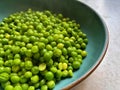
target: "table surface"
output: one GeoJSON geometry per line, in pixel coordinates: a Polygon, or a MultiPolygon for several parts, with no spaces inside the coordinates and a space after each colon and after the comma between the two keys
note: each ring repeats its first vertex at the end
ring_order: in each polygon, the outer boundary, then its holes
{"type": "Polygon", "coordinates": [[[108,49],[103,61],[102,62],[99,66],[89,77],[79,84],[70,90],[120,90],[120,48],[119,50],[120,46],[120,24],[120,0],[79,0],[82,2],[93,8],[103,19],[108,27],[110,40],[108,49]]]}

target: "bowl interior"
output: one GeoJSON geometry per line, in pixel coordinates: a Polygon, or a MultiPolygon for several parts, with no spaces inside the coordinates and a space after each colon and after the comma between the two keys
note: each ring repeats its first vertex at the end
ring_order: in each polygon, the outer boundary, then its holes
{"type": "Polygon", "coordinates": [[[55,90],[60,90],[60,89],[69,85],[70,85],[70,83],[74,82],[82,77],[97,64],[103,55],[103,54],[105,51],[107,45],[106,43],[108,35],[107,34],[106,29],[101,19],[100,18],[92,9],[76,0],[1,0],[0,5],[0,21],[5,17],[15,12],[27,10],[29,8],[33,9],[34,10],[41,10],[39,11],[45,10],[49,10],[56,13],[61,13],[66,17],[71,17],[69,18],[74,19],[79,23],[80,23],[82,31],[87,34],[87,35],[89,42],[86,49],[88,53],[88,55],[84,60],[82,65],[78,71],[74,72],[74,76],[72,78],[68,78],[59,82],[54,89],[55,90]]]}

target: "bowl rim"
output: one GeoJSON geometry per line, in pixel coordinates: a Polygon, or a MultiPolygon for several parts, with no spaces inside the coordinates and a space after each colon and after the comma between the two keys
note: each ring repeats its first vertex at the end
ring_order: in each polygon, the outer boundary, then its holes
{"type": "Polygon", "coordinates": [[[92,67],[91,69],[90,67],[90,70],[82,76],[82,77],[68,85],[62,88],[62,90],[68,90],[73,87],[75,86],[84,80],[90,75],[93,73],[103,60],[104,57],[107,51],[109,43],[109,32],[106,24],[105,23],[105,22],[102,17],[101,17],[97,11],[96,11],[91,7],[83,2],[82,2],[78,0],[75,1],[77,1],[88,8],[92,10],[98,17],[103,24],[104,30],[105,28],[105,33],[106,37],[104,47],[102,52],[99,57],[97,61],[92,67]]]}

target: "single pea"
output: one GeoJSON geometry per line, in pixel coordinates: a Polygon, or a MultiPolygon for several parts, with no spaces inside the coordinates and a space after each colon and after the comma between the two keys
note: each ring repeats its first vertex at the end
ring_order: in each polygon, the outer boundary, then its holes
{"type": "Polygon", "coordinates": [[[82,57],[86,57],[87,56],[87,52],[86,51],[82,51],[81,53],[82,57]]]}
{"type": "Polygon", "coordinates": [[[6,72],[4,71],[5,69],[5,67],[3,66],[1,67],[0,68],[0,73],[6,72]]]}
{"type": "Polygon", "coordinates": [[[0,60],[0,67],[3,66],[4,62],[3,60],[0,60]]]}
{"type": "Polygon", "coordinates": [[[73,71],[71,70],[70,71],[69,69],[68,74],[71,78],[73,75],[73,71]]]}
{"type": "Polygon", "coordinates": [[[67,63],[62,63],[62,69],[65,70],[66,70],[68,66],[67,63]]]}
{"type": "Polygon", "coordinates": [[[13,64],[13,60],[10,59],[10,60],[5,61],[4,64],[6,66],[11,67],[13,64]]]}
{"type": "Polygon", "coordinates": [[[4,73],[0,73],[0,83],[7,82],[9,79],[9,74],[5,72],[4,73]]]}
{"type": "Polygon", "coordinates": [[[40,84],[39,82],[35,83],[34,86],[35,88],[39,88],[40,84]]]}
{"type": "Polygon", "coordinates": [[[42,86],[47,82],[45,81],[47,80],[43,79],[41,81],[40,79],[39,85],[42,86]]]}
{"type": "Polygon", "coordinates": [[[13,61],[14,65],[20,65],[21,61],[20,59],[14,59],[13,61]]]}
{"type": "Polygon", "coordinates": [[[52,58],[52,54],[49,52],[45,52],[43,57],[45,61],[48,61],[52,58]]]}
{"type": "Polygon", "coordinates": [[[59,60],[59,61],[63,63],[64,61],[65,63],[65,58],[62,54],[59,60]]]}
{"type": "Polygon", "coordinates": [[[53,49],[51,45],[49,43],[47,46],[46,44],[46,49],[49,51],[53,49]]]}
{"type": "Polygon", "coordinates": [[[20,47],[25,47],[26,43],[25,45],[25,42],[21,42],[20,45],[20,47]]]}
{"type": "Polygon", "coordinates": [[[20,53],[23,55],[26,53],[27,49],[26,47],[22,47],[20,50],[20,53]]]}
{"type": "Polygon", "coordinates": [[[33,74],[38,74],[39,72],[39,67],[37,66],[33,66],[33,68],[31,70],[33,74]]]}
{"type": "Polygon", "coordinates": [[[33,65],[32,61],[25,61],[25,68],[26,70],[30,70],[33,66],[33,65]]]}
{"type": "Polygon", "coordinates": [[[20,66],[16,65],[13,65],[12,68],[12,72],[18,72],[20,70],[20,66]]]}
{"type": "Polygon", "coordinates": [[[11,73],[11,68],[9,67],[5,67],[4,70],[5,72],[10,73],[11,73]]]}
{"type": "Polygon", "coordinates": [[[62,49],[63,49],[64,45],[63,43],[58,43],[57,48],[62,49]]]}
{"type": "Polygon", "coordinates": [[[31,49],[33,45],[30,43],[29,43],[25,46],[29,49],[31,49]]]}
{"type": "Polygon", "coordinates": [[[46,64],[45,63],[41,63],[39,66],[39,70],[42,71],[44,71],[46,68],[46,64]]]}
{"type": "Polygon", "coordinates": [[[20,83],[22,83],[23,84],[27,82],[27,78],[23,75],[21,75],[20,78],[20,83]]]}
{"type": "Polygon", "coordinates": [[[77,52],[73,51],[72,53],[71,51],[71,56],[74,57],[76,57],[78,55],[77,52]]]}
{"type": "Polygon", "coordinates": [[[54,40],[55,39],[51,36],[48,36],[47,38],[49,42],[53,42],[54,40]]]}
{"type": "Polygon", "coordinates": [[[83,42],[87,44],[88,43],[88,39],[86,38],[82,40],[84,41],[83,42]]]}
{"type": "Polygon", "coordinates": [[[65,41],[64,44],[66,48],[71,46],[71,42],[68,40],[69,41],[65,41]]]}
{"type": "Polygon", "coordinates": [[[20,59],[21,58],[20,54],[15,54],[14,59],[20,59]]]}
{"type": "Polygon", "coordinates": [[[84,43],[82,43],[81,46],[82,49],[85,49],[86,48],[86,44],[84,43]]]}
{"type": "Polygon", "coordinates": [[[51,41],[51,46],[54,47],[56,46],[56,42],[54,40],[52,43],[51,41]]]}
{"type": "Polygon", "coordinates": [[[61,70],[57,70],[56,75],[56,80],[59,80],[57,81],[61,80],[62,74],[61,70]]]}
{"type": "Polygon", "coordinates": [[[68,76],[68,72],[69,71],[65,70],[63,71],[62,72],[62,77],[67,77],[68,76]]]}
{"type": "Polygon", "coordinates": [[[29,85],[28,90],[35,90],[35,87],[34,86],[30,86],[29,85]]]}
{"type": "Polygon", "coordinates": [[[77,42],[80,44],[84,43],[83,42],[83,39],[82,38],[78,38],[77,42]]]}
{"type": "Polygon", "coordinates": [[[73,67],[74,69],[78,69],[80,66],[81,65],[79,61],[74,61],[73,63],[73,67]]]}
{"type": "Polygon", "coordinates": [[[25,52],[25,55],[28,57],[32,57],[32,50],[31,49],[27,49],[25,52]]]}
{"type": "Polygon", "coordinates": [[[60,62],[58,65],[59,70],[62,70],[63,68],[63,64],[60,62]]]}
{"type": "Polygon", "coordinates": [[[20,81],[20,77],[16,75],[13,76],[12,75],[10,79],[12,83],[18,83],[20,81]]]}
{"type": "Polygon", "coordinates": [[[67,55],[67,50],[68,49],[64,48],[62,50],[63,55],[67,55]]]}
{"type": "Polygon", "coordinates": [[[5,55],[5,51],[3,50],[0,51],[0,56],[3,57],[5,55]]]}
{"type": "Polygon", "coordinates": [[[35,36],[30,36],[29,39],[31,43],[32,41],[32,43],[38,40],[36,38],[35,36]]]}
{"type": "Polygon", "coordinates": [[[22,90],[22,87],[20,85],[16,85],[13,90],[22,90]]]}
{"type": "Polygon", "coordinates": [[[25,64],[25,62],[21,62],[20,65],[21,68],[24,68],[25,64]]]}
{"type": "Polygon", "coordinates": [[[3,38],[2,40],[2,44],[5,44],[3,45],[8,44],[8,40],[9,41],[7,38],[3,38]]]}
{"type": "Polygon", "coordinates": [[[24,75],[25,77],[26,78],[31,78],[32,76],[32,72],[28,71],[27,72],[26,71],[24,75]]]}
{"type": "Polygon", "coordinates": [[[31,82],[33,83],[37,83],[39,80],[39,76],[37,75],[35,75],[31,77],[31,82]]]}
{"type": "Polygon", "coordinates": [[[41,86],[40,90],[48,90],[48,86],[46,85],[42,85],[44,86],[41,86]]]}
{"type": "Polygon", "coordinates": [[[34,33],[32,29],[28,29],[27,34],[28,35],[30,36],[34,33]]]}
{"type": "Polygon", "coordinates": [[[28,43],[30,40],[31,39],[26,36],[24,34],[22,37],[22,41],[26,43],[28,43]]]}
{"type": "Polygon", "coordinates": [[[50,70],[51,72],[56,73],[57,72],[57,68],[53,66],[50,68],[50,70]]]}
{"type": "Polygon", "coordinates": [[[39,49],[44,49],[45,48],[45,44],[42,42],[38,42],[38,45],[39,49]]]}
{"type": "Polygon", "coordinates": [[[49,89],[53,89],[55,86],[55,82],[52,80],[51,80],[47,82],[47,85],[49,89]]]}
{"type": "Polygon", "coordinates": [[[70,66],[68,66],[68,70],[73,70],[73,68],[70,64],[70,66]]]}
{"type": "Polygon", "coordinates": [[[13,90],[15,88],[11,85],[7,85],[6,87],[5,85],[5,90],[13,90]]]}
{"type": "Polygon", "coordinates": [[[29,85],[26,83],[25,83],[21,85],[22,89],[23,90],[28,90],[29,85]]]}
{"type": "Polygon", "coordinates": [[[54,74],[50,71],[48,71],[47,73],[46,71],[45,78],[47,80],[52,80],[54,78],[54,74]]]}
{"type": "Polygon", "coordinates": [[[32,53],[36,53],[40,51],[39,50],[38,46],[33,46],[31,49],[32,53]]]}
{"type": "Polygon", "coordinates": [[[18,46],[12,46],[12,51],[15,55],[16,54],[20,52],[20,47],[18,46]]]}
{"type": "Polygon", "coordinates": [[[53,64],[53,60],[51,59],[46,63],[48,67],[51,67],[53,64]]]}
{"type": "Polygon", "coordinates": [[[59,49],[55,49],[53,52],[54,56],[56,57],[60,57],[62,55],[62,51],[59,49]]]}

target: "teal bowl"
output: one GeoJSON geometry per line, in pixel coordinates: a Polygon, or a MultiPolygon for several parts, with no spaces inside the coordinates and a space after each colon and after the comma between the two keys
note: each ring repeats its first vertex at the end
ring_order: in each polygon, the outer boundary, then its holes
{"type": "Polygon", "coordinates": [[[79,70],[78,70],[74,72],[74,76],[71,78],[69,78],[62,80],[58,83],[56,85],[54,89],[54,90],[58,90],[62,89],[67,90],[74,86],[82,81],[92,73],[101,62],[102,61],[105,54],[106,53],[109,41],[109,38],[108,31],[104,22],[98,14],[92,9],[88,6],[84,4],[79,1],[75,0],[1,0],[0,3],[0,21],[5,17],[6,17],[11,14],[18,11],[23,11],[28,9],[29,8],[33,9],[34,10],[41,10],[39,11],[45,10],[49,10],[56,13],[61,13],[66,17],[68,17],[72,19],[75,19],[81,26],[82,31],[87,34],[88,39],[89,41],[86,50],[88,53],[87,57],[84,60],[79,70]]]}

